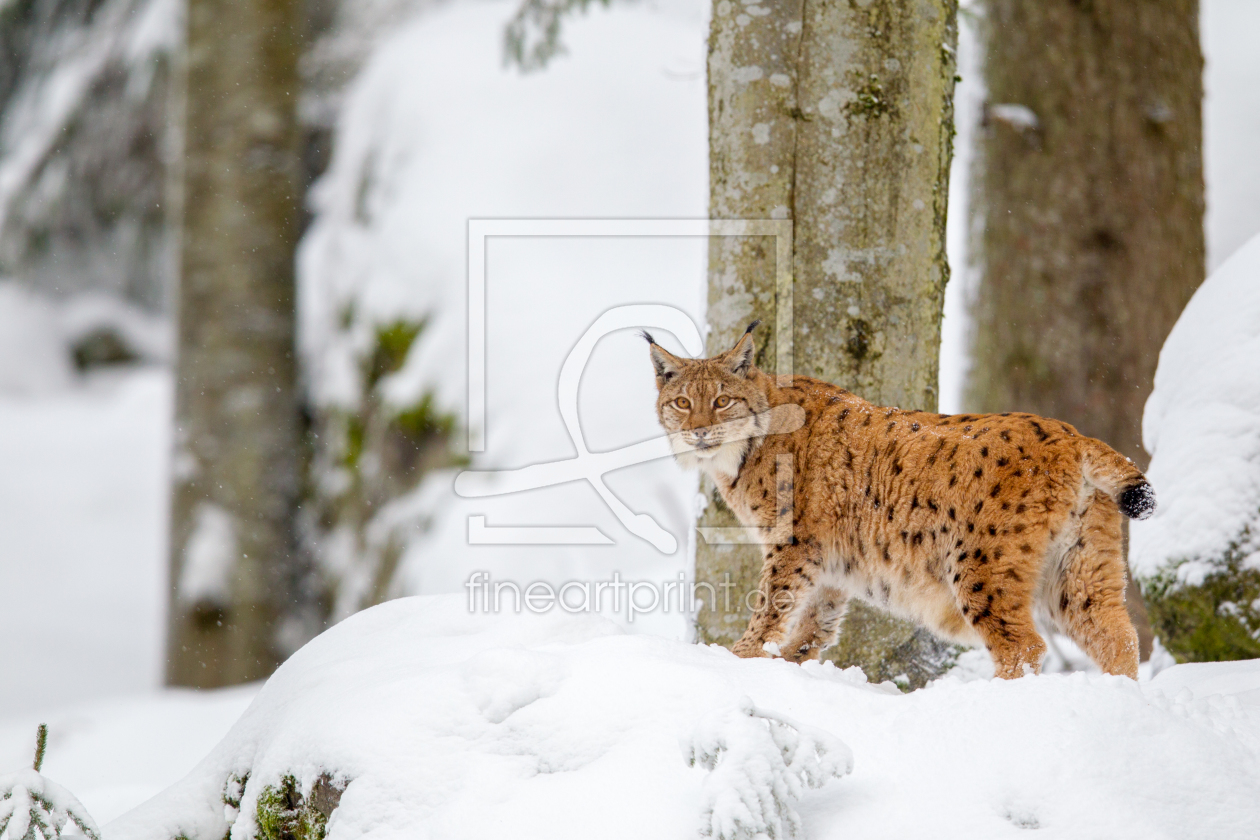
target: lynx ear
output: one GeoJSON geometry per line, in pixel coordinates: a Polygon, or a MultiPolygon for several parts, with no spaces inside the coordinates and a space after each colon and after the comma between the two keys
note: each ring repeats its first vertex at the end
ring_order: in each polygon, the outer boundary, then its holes
{"type": "Polygon", "coordinates": [[[746,377],[753,366],[753,359],[755,351],[755,346],[752,335],[752,330],[761,322],[758,320],[751,323],[735,346],[722,357],[727,369],[733,374],[746,377]]]}
{"type": "Polygon", "coordinates": [[[659,386],[681,372],[687,360],[675,356],[666,351],[657,344],[649,333],[644,331],[640,334],[650,344],[650,355],[659,386]]]}

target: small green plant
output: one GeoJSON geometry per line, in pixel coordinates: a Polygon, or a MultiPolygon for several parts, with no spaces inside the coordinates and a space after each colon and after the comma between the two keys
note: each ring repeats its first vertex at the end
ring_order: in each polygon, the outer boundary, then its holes
{"type": "Polygon", "coordinates": [[[423,328],[423,324],[399,320],[386,325],[377,327],[374,349],[367,366],[367,383],[369,390],[384,376],[397,371],[401,368],[412,345],[423,328]]]}
{"type": "Polygon", "coordinates": [[[1176,562],[1159,574],[1142,581],[1142,588],[1153,629],[1167,649],[1180,661],[1200,662],[1260,658],[1260,572],[1244,563],[1255,546],[1249,528],[1245,530],[1212,564],[1216,569],[1194,585],[1179,581],[1178,570],[1186,561],[1176,562]]]}
{"type": "Polygon", "coordinates": [[[6,835],[11,840],[58,840],[67,824],[72,823],[91,840],[100,840],[99,829],[82,805],[70,792],[40,774],[47,746],[47,725],[38,726],[34,761],[31,769],[0,776],[0,835],[6,835]]]}

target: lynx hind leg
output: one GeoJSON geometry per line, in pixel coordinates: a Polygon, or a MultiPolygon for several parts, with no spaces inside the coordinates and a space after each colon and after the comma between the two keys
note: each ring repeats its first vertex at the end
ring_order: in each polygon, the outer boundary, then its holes
{"type": "Polygon", "coordinates": [[[747,658],[773,656],[766,646],[777,647],[780,652],[784,651],[787,632],[800,612],[807,609],[813,594],[815,576],[819,574],[819,564],[804,544],[776,546],[768,550],[760,578],[758,605],[745,632],[732,648],[736,655],[747,658]]]}
{"type": "Polygon", "coordinates": [[[1138,638],[1125,606],[1126,570],[1122,547],[1121,516],[1116,503],[1101,491],[1096,493],[1082,515],[1080,534],[1076,543],[1068,549],[1063,561],[1063,577],[1052,591],[1051,612],[1059,626],[1104,672],[1137,678],[1139,655],[1138,638]]]}
{"type": "Polygon", "coordinates": [[[842,590],[833,587],[820,585],[814,589],[808,601],[795,616],[782,651],[784,658],[796,662],[818,659],[822,651],[835,642],[845,610],[846,596],[842,590]]]}

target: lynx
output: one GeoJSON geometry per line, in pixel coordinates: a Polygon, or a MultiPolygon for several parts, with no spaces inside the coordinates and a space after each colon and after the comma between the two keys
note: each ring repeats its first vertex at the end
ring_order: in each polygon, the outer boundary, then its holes
{"type": "Polygon", "coordinates": [[[835,641],[847,598],[854,597],[921,624],[946,639],[988,648],[998,677],[1013,678],[1039,670],[1046,646],[1033,621],[1038,615],[1069,636],[1107,673],[1137,677],[1138,641],[1125,607],[1126,570],[1121,541],[1121,514],[1142,520],[1155,510],[1154,490],[1131,462],[1100,441],[1082,435],[1065,423],[1025,413],[945,415],[878,406],[827,382],[795,375],[785,387],[753,365],[753,323],[732,349],[713,358],[692,360],[671,355],[646,334],[658,389],[657,412],[680,465],[706,472],[743,525],[764,530],[760,605],[733,651],[743,657],[779,655],[795,662],[813,658],[835,641]],[[770,417],[790,407],[804,418],[794,431],[776,431],[770,417]],[[789,533],[774,537],[776,519],[791,516],[789,533]]]}

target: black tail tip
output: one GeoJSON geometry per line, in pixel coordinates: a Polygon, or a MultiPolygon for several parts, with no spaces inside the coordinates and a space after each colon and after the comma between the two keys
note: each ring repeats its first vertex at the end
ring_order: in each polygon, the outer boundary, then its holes
{"type": "Polygon", "coordinates": [[[1151,485],[1147,481],[1143,481],[1123,491],[1119,500],[1119,506],[1122,513],[1131,519],[1142,520],[1149,518],[1155,511],[1157,506],[1155,493],[1151,485]]]}

